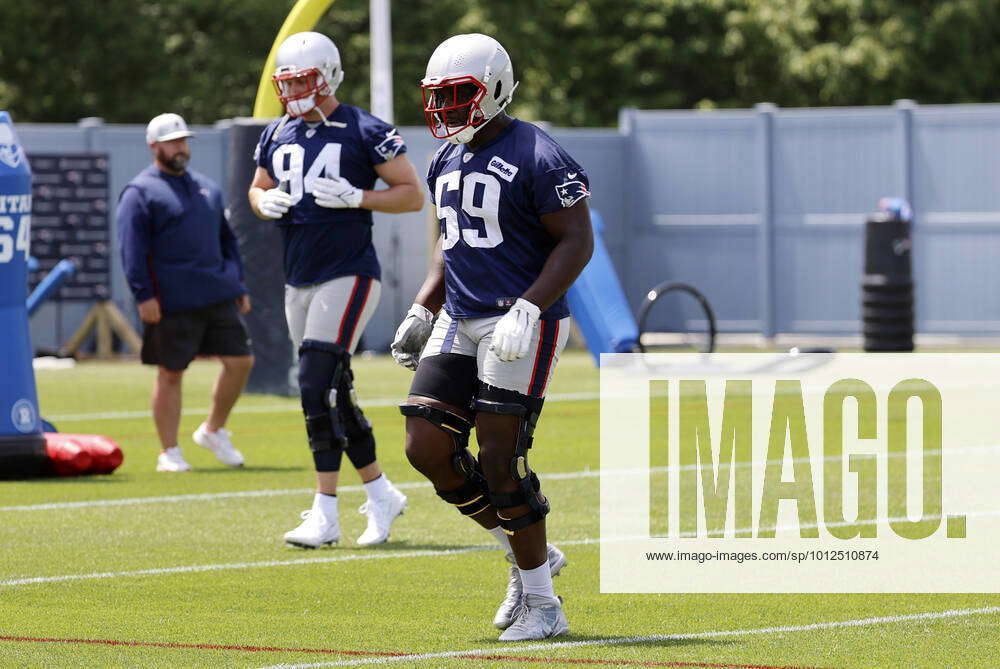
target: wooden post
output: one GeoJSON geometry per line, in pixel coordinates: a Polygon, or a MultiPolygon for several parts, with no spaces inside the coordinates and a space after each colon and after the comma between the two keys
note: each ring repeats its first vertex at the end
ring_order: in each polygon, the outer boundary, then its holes
{"type": "Polygon", "coordinates": [[[106,300],[97,302],[91,309],[80,326],[69,339],[61,351],[62,355],[75,356],[86,340],[92,330],[96,330],[96,357],[100,359],[111,359],[113,355],[113,335],[117,335],[127,347],[131,353],[139,353],[142,345],[142,339],[135,331],[124,316],[111,301],[106,300]]]}

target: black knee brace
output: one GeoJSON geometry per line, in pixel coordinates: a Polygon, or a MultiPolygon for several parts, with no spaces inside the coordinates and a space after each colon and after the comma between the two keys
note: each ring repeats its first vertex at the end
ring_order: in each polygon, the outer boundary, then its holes
{"type": "Polygon", "coordinates": [[[341,384],[349,356],[343,348],[335,344],[306,339],[302,343],[299,350],[299,378],[300,394],[310,448],[313,453],[317,471],[339,471],[341,455],[348,442],[344,426],[336,408],[338,404],[338,388],[341,384]]]}
{"type": "Polygon", "coordinates": [[[366,418],[357,400],[356,392],[353,385],[353,372],[348,365],[342,374],[337,396],[337,412],[344,428],[347,441],[346,452],[352,464],[357,470],[374,463],[376,459],[376,446],[370,421],[366,418]]]}
{"type": "Polygon", "coordinates": [[[423,418],[440,429],[451,437],[454,443],[454,451],[452,457],[452,465],[456,472],[462,475],[467,480],[459,488],[447,491],[436,490],[437,495],[447,502],[454,504],[463,515],[472,516],[489,507],[488,492],[485,477],[478,461],[467,448],[472,425],[464,419],[447,411],[424,404],[404,404],[399,407],[403,415],[423,418]]]}
{"type": "Polygon", "coordinates": [[[502,529],[509,534],[541,521],[549,513],[550,507],[547,499],[540,491],[540,482],[528,465],[527,455],[533,441],[533,432],[542,408],[544,399],[530,396],[481,383],[478,396],[474,403],[474,409],[478,412],[517,416],[519,418],[514,453],[510,466],[510,474],[519,487],[518,491],[511,493],[490,493],[490,502],[496,508],[502,529]],[[529,510],[526,514],[513,518],[505,517],[505,510],[527,504],[529,510]]]}

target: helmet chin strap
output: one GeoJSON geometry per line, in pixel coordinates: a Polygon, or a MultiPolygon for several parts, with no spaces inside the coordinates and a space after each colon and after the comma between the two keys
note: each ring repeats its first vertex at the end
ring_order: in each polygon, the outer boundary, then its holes
{"type": "Polygon", "coordinates": [[[487,125],[487,123],[501,113],[511,101],[514,92],[520,83],[516,81],[513,87],[499,104],[497,109],[493,116],[486,118],[475,126],[469,126],[454,135],[447,138],[447,141],[453,144],[464,144],[470,142],[477,131],[487,125]]]}
{"type": "Polygon", "coordinates": [[[315,110],[322,118],[324,125],[329,126],[343,128],[347,127],[347,123],[338,122],[329,120],[319,104],[317,102],[315,94],[303,98],[289,101],[286,108],[289,115],[293,115],[299,117],[303,117],[315,110]]]}
{"type": "Polygon", "coordinates": [[[286,112],[282,117],[279,123],[276,127],[271,137],[271,142],[276,141],[281,131],[290,120],[290,117],[286,112]]]}
{"type": "Polygon", "coordinates": [[[485,123],[478,126],[469,126],[457,133],[447,138],[447,141],[453,144],[465,144],[472,140],[475,134],[479,128],[483,127],[485,123]]]}
{"type": "Polygon", "coordinates": [[[348,124],[340,122],[332,121],[328,119],[319,105],[314,108],[320,115],[322,117],[324,125],[327,126],[342,128],[346,128],[348,124]]]}
{"type": "Polygon", "coordinates": [[[486,126],[491,118],[486,118],[480,109],[476,108],[476,114],[483,119],[474,125],[470,125],[464,128],[459,132],[452,136],[447,138],[447,141],[454,144],[465,144],[472,140],[478,130],[486,126]]]}

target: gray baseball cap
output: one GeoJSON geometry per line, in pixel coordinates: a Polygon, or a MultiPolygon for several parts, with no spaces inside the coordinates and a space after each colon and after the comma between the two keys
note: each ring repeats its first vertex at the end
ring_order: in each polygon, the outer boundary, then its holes
{"type": "Polygon", "coordinates": [[[148,124],[146,132],[146,138],[147,144],[149,144],[194,136],[196,134],[189,130],[184,120],[180,115],[172,113],[164,113],[153,118],[148,124]]]}

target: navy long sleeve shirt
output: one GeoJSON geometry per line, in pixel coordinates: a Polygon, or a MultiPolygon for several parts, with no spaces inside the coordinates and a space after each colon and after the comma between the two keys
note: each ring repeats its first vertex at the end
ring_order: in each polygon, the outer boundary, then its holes
{"type": "Polygon", "coordinates": [[[202,174],[189,170],[180,176],[163,172],[153,164],[143,170],[123,190],[117,209],[117,231],[125,275],[136,301],[142,302],[156,296],[164,313],[196,309],[239,297],[247,292],[243,286],[243,271],[236,240],[226,220],[221,192],[214,182],[202,174]]]}

